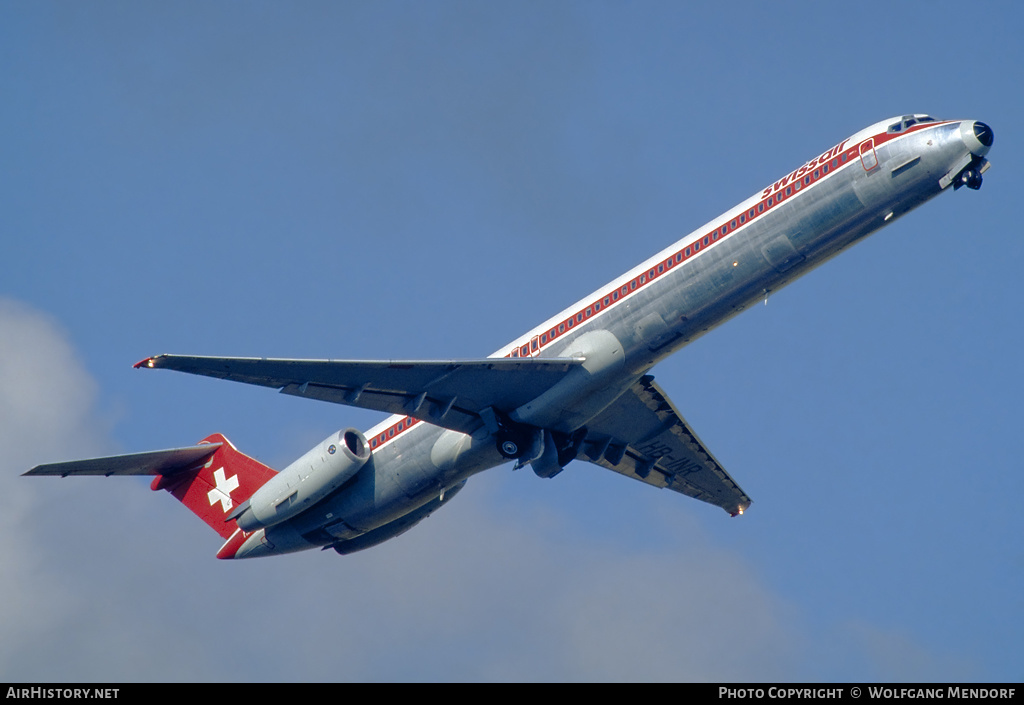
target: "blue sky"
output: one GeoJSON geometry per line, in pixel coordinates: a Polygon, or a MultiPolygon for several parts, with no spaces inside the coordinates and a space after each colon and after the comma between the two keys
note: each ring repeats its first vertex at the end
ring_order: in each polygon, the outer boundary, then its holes
{"type": "Polygon", "coordinates": [[[1022,12],[1015,3],[861,3],[854,13],[836,3],[518,3],[0,3],[0,530],[0,680],[759,680],[1022,680],[1024,557],[1021,512],[1021,239],[1016,208],[1021,187],[1022,12]],[[217,562],[218,538],[177,504],[134,479],[25,479],[19,474],[41,462],[186,445],[219,430],[247,453],[280,468],[338,427],[371,427],[381,416],[222,382],[130,367],[155,353],[352,358],[473,358],[490,352],[864,126],[907,111],[985,120],[996,132],[983,189],[942,195],[657,366],[655,377],[755,503],[742,519],[578,462],[551,481],[506,466],[475,477],[456,501],[398,540],[348,558],[314,551],[269,561],[217,562]]]}

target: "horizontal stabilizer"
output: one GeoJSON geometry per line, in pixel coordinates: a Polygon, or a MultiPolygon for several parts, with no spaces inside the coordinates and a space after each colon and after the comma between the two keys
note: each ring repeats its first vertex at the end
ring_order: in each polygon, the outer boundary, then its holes
{"type": "Polygon", "coordinates": [[[179,448],[40,465],[23,474],[27,476],[59,476],[64,477],[72,475],[169,475],[197,468],[223,444],[218,442],[179,448]]]}
{"type": "Polygon", "coordinates": [[[276,475],[275,471],[239,451],[222,434],[211,434],[196,446],[40,465],[23,474],[27,476],[58,476],[87,475],[91,476],[132,475],[146,475],[155,476],[150,486],[154,490],[166,490],[225,539],[229,539],[238,529],[234,516],[235,505],[244,503],[264,484],[276,475]]]}

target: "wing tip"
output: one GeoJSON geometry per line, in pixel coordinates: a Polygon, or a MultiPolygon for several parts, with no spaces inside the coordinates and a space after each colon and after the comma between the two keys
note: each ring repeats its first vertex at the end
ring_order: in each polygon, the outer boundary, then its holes
{"type": "Polygon", "coordinates": [[[730,516],[734,518],[738,516],[742,516],[750,506],[753,503],[749,500],[744,503],[737,505],[734,511],[726,510],[729,512],[730,516]]]}
{"type": "Polygon", "coordinates": [[[146,358],[132,365],[134,369],[146,368],[153,368],[158,367],[160,358],[165,357],[162,355],[154,355],[146,358]]]}

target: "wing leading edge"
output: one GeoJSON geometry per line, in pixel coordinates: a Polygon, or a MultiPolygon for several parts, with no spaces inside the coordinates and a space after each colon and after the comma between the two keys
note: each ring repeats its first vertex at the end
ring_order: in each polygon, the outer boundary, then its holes
{"type": "Polygon", "coordinates": [[[435,425],[465,433],[472,433],[484,423],[480,415],[487,408],[508,412],[532,400],[553,386],[571,370],[584,362],[583,358],[488,358],[477,360],[403,361],[317,360],[159,355],[136,363],[135,368],[161,368],[275,388],[282,393],[395,414],[407,415],[435,425]]]}
{"type": "Polygon", "coordinates": [[[224,443],[216,442],[181,448],[88,459],[40,465],[23,474],[27,476],[57,476],[66,477],[72,475],[161,475],[166,476],[200,467],[224,443]]]}
{"type": "MultiPolygon", "coordinates": [[[[432,424],[465,433],[473,433],[485,423],[486,410],[511,411],[540,396],[585,361],[581,358],[488,358],[477,360],[409,361],[316,360],[159,355],[137,363],[135,367],[167,369],[274,388],[283,393],[335,403],[414,417],[432,424]]],[[[645,376],[590,422],[578,457],[655,487],[663,487],[715,505],[733,515],[742,514],[752,502],[709,451],[651,376],[645,376]]]]}
{"type": "Polygon", "coordinates": [[[579,458],[657,487],[666,488],[720,507],[732,515],[742,514],[751,503],[750,499],[722,467],[706,447],[651,376],[644,376],[588,425],[588,430],[579,458]]]}

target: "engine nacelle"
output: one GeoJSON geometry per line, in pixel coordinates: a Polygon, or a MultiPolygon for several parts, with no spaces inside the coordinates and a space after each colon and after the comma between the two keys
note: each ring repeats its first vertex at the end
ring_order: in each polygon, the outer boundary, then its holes
{"type": "Polygon", "coordinates": [[[240,528],[247,532],[277,524],[297,515],[328,495],[354,476],[370,457],[369,445],[361,432],[350,428],[333,434],[276,475],[256,491],[248,501],[232,514],[240,528]]]}

